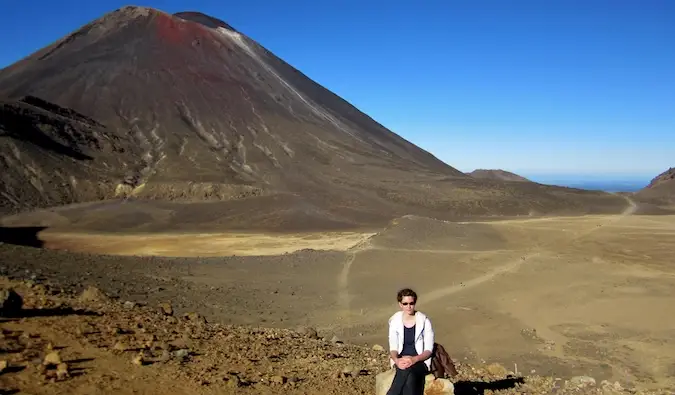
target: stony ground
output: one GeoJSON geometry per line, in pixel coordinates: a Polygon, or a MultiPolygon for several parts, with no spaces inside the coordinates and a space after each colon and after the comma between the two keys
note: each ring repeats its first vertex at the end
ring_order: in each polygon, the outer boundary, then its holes
{"type": "MultiPolygon", "coordinates": [[[[345,344],[336,338],[322,339],[312,327],[301,327],[294,330],[223,325],[208,322],[197,313],[176,314],[169,301],[155,305],[143,305],[110,297],[95,287],[89,287],[81,292],[54,286],[42,281],[20,281],[2,277],[0,281],[2,312],[0,344],[0,394],[155,394],[171,392],[177,394],[245,393],[268,394],[368,394],[374,392],[375,376],[388,368],[386,352],[380,346],[367,347],[345,344]]],[[[457,363],[460,374],[453,379],[456,394],[546,394],[553,393],[612,394],[647,393],[623,388],[619,383],[596,382],[591,377],[576,377],[566,381],[550,377],[515,375],[498,364],[475,366],[457,363]]],[[[654,391],[649,394],[667,394],[654,391]]]]}

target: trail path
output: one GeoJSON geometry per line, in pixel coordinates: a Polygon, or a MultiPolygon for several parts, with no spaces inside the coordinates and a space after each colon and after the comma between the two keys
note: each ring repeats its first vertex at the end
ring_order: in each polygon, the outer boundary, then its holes
{"type": "MultiPolygon", "coordinates": [[[[586,228],[574,233],[571,237],[562,237],[544,245],[540,245],[530,249],[520,256],[482,275],[461,283],[451,285],[420,294],[420,298],[429,303],[446,297],[450,295],[470,289],[491,281],[500,276],[516,271],[524,264],[542,255],[547,247],[569,244],[582,238],[590,235],[600,229],[605,225],[615,223],[635,213],[637,205],[630,197],[622,196],[629,205],[619,214],[612,216],[601,216],[597,218],[606,220],[598,224],[594,221],[586,228]]],[[[372,246],[369,240],[360,244],[349,251],[338,279],[339,300],[341,308],[341,318],[345,320],[342,324],[348,327],[352,326],[350,310],[349,279],[349,274],[359,252],[370,249],[384,249],[372,246]]],[[[358,324],[365,324],[385,319],[391,314],[387,308],[379,309],[386,312],[371,315],[367,317],[359,317],[358,324]]],[[[425,250],[391,249],[391,251],[402,251],[455,253],[461,251],[443,250],[425,250]]],[[[516,221],[495,221],[493,225],[507,224],[516,221]]],[[[493,252],[503,252],[503,250],[496,250],[493,252]]],[[[488,250],[479,252],[492,252],[488,250]]]]}

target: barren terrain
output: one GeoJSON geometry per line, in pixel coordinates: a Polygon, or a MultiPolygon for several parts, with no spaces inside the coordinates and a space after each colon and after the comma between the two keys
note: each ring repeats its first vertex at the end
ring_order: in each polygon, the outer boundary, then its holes
{"type": "MultiPolygon", "coordinates": [[[[0,246],[3,274],[40,281],[48,280],[79,291],[91,283],[115,298],[155,305],[169,300],[178,313],[196,311],[221,324],[264,326],[293,329],[302,324],[316,328],[320,336],[361,345],[386,344],[386,320],[396,310],[395,293],[400,287],[411,286],[421,295],[418,308],[431,316],[439,342],[445,345],[456,360],[476,366],[497,362],[511,371],[569,379],[580,374],[620,383],[626,388],[673,389],[675,362],[675,308],[671,302],[675,291],[675,270],[672,266],[672,252],[675,247],[675,216],[638,215],[639,209],[627,198],[624,212],[618,215],[600,215],[450,222],[414,216],[403,216],[376,230],[338,234],[225,233],[206,235],[149,234],[145,236],[101,233],[85,236],[60,228],[4,228],[5,241],[54,248],[67,247],[79,253],[7,244],[0,246]],[[183,256],[138,256],[151,254],[183,256]],[[108,255],[89,254],[87,250],[108,255]]],[[[21,225],[15,216],[13,226],[21,225]]]]}

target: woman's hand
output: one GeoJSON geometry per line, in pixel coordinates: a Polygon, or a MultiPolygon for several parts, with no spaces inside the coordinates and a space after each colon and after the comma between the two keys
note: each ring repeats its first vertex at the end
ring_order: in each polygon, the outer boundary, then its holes
{"type": "Polygon", "coordinates": [[[404,356],[402,357],[397,359],[396,361],[396,365],[398,368],[403,370],[408,368],[414,364],[415,363],[413,357],[409,356],[404,356]]]}

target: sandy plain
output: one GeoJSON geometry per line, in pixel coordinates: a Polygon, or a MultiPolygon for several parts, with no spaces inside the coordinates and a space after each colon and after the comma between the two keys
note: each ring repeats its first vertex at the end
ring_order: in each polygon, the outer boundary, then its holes
{"type": "Polygon", "coordinates": [[[395,294],[401,287],[411,287],[419,293],[418,309],[431,317],[438,340],[459,360],[474,363],[499,363],[513,370],[565,378],[586,375],[647,388],[675,387],[675,264],[675,215],[636,215],[636,206],[628,198],[626,210],[621,214],[498,220],[486,222],[450,222],[412,216],[400,217],[379,231],[281,235],[271,234],[153,235],[74,234],[57,227],[36,233],[45,248],[22,247],[6,244],[0,247],[4,272],[23,271],[61,280],[65,285],[94,284],[122,299],[153,303],[170,300],[178,311],[197,311],[216,322],[289,328],[310,324],[328,339],[335,335],[348,343],[386,345],[387,318],[396,311],[395,294]]]}

